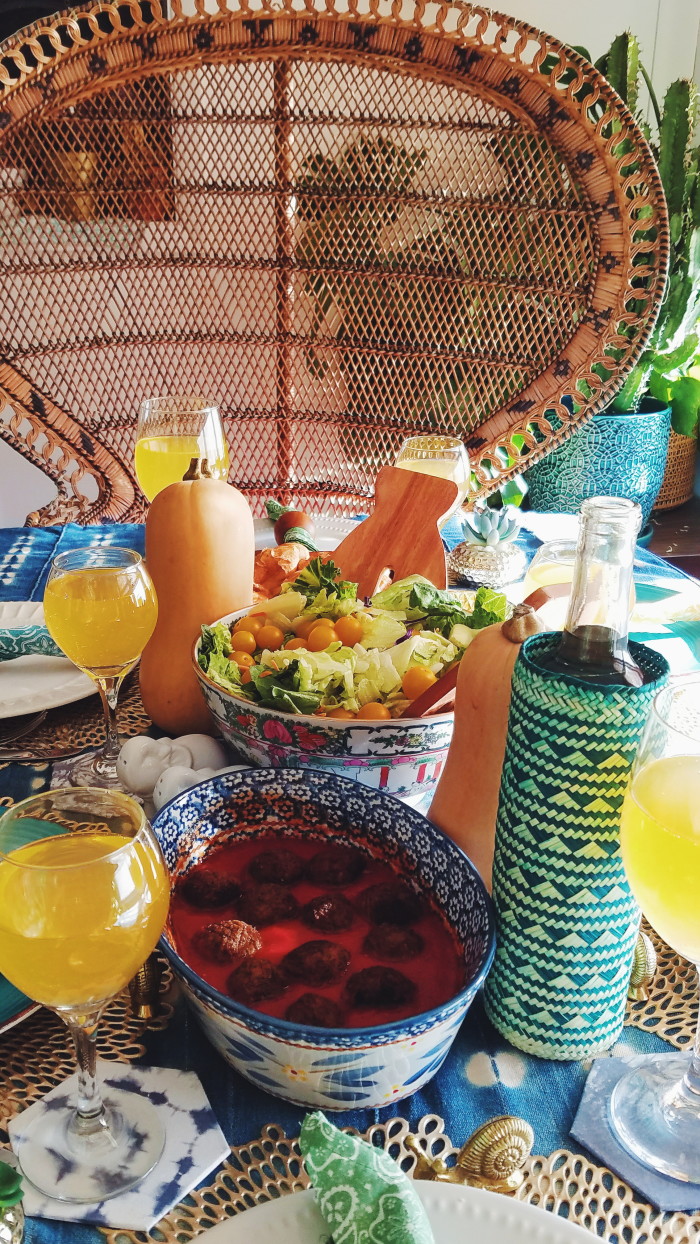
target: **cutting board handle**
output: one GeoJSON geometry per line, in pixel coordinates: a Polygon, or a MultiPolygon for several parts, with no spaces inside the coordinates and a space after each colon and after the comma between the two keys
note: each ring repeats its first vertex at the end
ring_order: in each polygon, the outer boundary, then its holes
{"type": "Polygon", "coordinates": [[[358,596],[370,598],[387,571],[391,579],[398,580],[413,574],[421,574],[442,590],[448,585],[445,552],[437,525],[439,520],[450,511],[458,495],[457,485],[452,481],[386,465],[378,474],[375,484],[375,506],[372,514],[344,539],[333,554],[333,559],[342,571],[343,578],[358,582],[358,596]]]}

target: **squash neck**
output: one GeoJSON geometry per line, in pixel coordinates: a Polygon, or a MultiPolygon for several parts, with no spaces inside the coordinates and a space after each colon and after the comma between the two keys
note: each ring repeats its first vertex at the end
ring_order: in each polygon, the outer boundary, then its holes
{"type": "Polygon", "coordinates": [[[183,477],[183,481],[190,481],[205,478],[209,479],[213,478],[208,462],[207,458],[192,457],[187,471],[183,477]]]}

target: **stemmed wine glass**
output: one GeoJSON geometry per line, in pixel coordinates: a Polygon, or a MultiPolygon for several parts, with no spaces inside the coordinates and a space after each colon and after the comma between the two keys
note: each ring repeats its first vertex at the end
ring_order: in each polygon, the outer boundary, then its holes
{"type": "Polygon", "coordinates": [[[79,758],[69,770],[69,781],[76,785],[86,784],[121,789],[116,772],[116,762],[120,746],[116,720],[116,710],[119,687],[125,675],[135,666],[156,625],[157,601],[153,585],[142,558],[133,550],[116,547],[100,546],[61,553],[53,561],[44,596],[44,612],[47,629],[64,654],[96,682],[102,698],[106,727],[106,740],[103,750],[92,756],[79,758]]]}
{"type": "MultiPolygon", "coordinates": [[[[700,969],[700,676],[669,685],[657,694],[638,752],[622,812],[621,837],[623,860],[630,887],[650,923],[669,945],[700,969]]],[[[693,1054],[662,1055],[627,1072],[616,1084],[609,1104],[612,1129],[625,1148],[644,1165],[682,1181],[700,1184],[700,1020],[693,1054]]]]}
{"type": "Polygon", "coordinates": [[[138,420],[135,453],[135,469],[141,489],[149,501],[170,484],[182,480],[193,458],[207,459],[209,470],[214,478],[227,479],[229,467],[229,456],[219,410],[216,404],[200,396],[166,396],[146,400],[142,403],[138,420]]]}
{"type": "Polygon", "coordinates": [[[399,468],[450,480],[456,484],[458,491],[454,502],[449,511],[440,518],[438,526],[442,528],[449,519],[463,504],[469,490],[470,476],[470,467],[468,454],[464,444],[459,438],[440,434],[430,434],[409,437],[402,443],[394,463],[399,468]]]}
{"type": "Polygon", "coordinates": [[[18,1154],[24,1175],[43,1193],[66,1201],[100,1201],[137,1183],[157,1163],[163,1148],[164,1136],[157,1110],[145,1097],[110,1087],[103,1101],[95,1076],[95,1035],[101,1010],[127,983],[154,948],[167,918],[169,891],[168,875],[159,847],[139,804],[120,791],[69,787],[31,796],[0,816],[0,970],[19,990],[58,1013],[68,1026],[75,1042],[78,1064],[77,1104],[55,1102],[19,1129],[18,1154]]]}

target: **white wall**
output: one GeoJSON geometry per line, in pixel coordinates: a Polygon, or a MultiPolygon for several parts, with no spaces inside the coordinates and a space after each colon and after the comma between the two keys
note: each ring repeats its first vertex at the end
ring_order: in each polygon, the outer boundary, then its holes
{"type": "MultiPolygon", "coordinates": [[[[634,30],[640,41],[645,62],[657,92],[661,98],[670,81],[682,76],[693,76],[700,84],[700,0],[588,0],[584,3],[571,0],[499,0],[495,0],[493,7],[550,32],[567,43],[586,46],[595,60],[606,50],[615,35],[626,29],[634,30]]],[[[21,525],[27,513],[45,504],[55,493],[54,484],[0,439],[0,525],[21,525]]]]}

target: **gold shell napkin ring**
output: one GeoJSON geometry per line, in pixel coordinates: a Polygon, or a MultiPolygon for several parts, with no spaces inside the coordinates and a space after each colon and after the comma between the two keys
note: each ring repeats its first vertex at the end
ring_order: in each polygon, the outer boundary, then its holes
{"type": "Polygon", "coordinates": [[[416,1156],[416,1164],[413,1173],[415,1179],[457,1183],[486,1189],[510,1195],[514,1194],[524,1181],[524,1175],[521,1168],[531,1152],[534,1141],[534,1131],[526,1121],[518,1117],[506,1115],[494,1118],[483,1124],[472,1134],[459,1151],[454,1166],[449,1167],[441,1157],[428,1157],[415,1136],[409,1134],[405,1144],[416,1156]]]}

